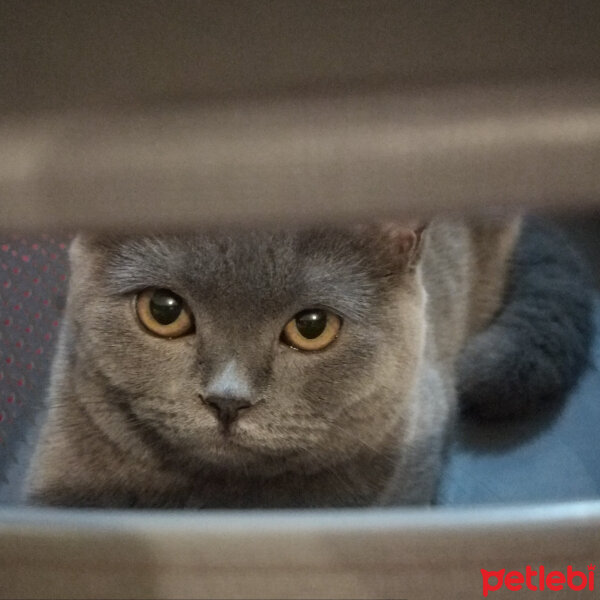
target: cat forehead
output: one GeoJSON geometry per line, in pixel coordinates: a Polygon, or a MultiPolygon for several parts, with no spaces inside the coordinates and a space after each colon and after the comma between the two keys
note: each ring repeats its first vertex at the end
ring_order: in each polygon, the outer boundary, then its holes
{"type": "Polygon", "coordinates": [[[352,235],[334,230],[321,229],[297,232],[248,232],[231,235],[207,234],[127,238],[106,246],[104,252],[105,275],[113,292],[125,292],[145,287],[170,287],[178,291],[200,295],[206,301],[225,306],[264,303],[273,308],[296,301],[334,303],[342,309],[359,316],[369,302],[377,295],[378,287],[370,267],[367,251],[360,246],[352,235]]]}
{"type": "Polygon", "coordinates": [[[308,274],[314,278],[326,273],[330,276],[351,276],[363,271],[360,259],[352,247],[351,238],[338,234],[323,232],[323,236],[331,239],[320,238],[317,232],[280,233],[248,232],[235,235],[203,235],[139,237],[122,240],[108,247],[108,269],[118,277],[123,273],[128,277],[134,277],[136,272],[149,276],[154,272],[171,272],[179,274],[192,274],[194,281],[206,277],[211,281],[239,279],[239,283],[280,281],[283,276],[287,280],[293,280],[295,274],[308,274]]]}

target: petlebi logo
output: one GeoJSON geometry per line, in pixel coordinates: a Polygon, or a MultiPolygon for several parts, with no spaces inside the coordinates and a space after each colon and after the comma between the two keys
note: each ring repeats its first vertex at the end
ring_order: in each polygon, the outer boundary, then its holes
{"type": "Polygon", "coordinates": [[[487,597],[489,593],[504,588],[511,591],[529,590],[534,591],[540,591],[544,590],[557,591],[568,589],[575,591],[587,590],[591,591],[595,589],[594,575],[595,565],[588,565],[587,571],[576,570],[570,565],[566,567],[566,572],[555,570],[547,572],[543,564],[536,569],[527,564],[525,571],[508,571],[501,569],[496,571],[481,569],[483,597],[487,597]]]}

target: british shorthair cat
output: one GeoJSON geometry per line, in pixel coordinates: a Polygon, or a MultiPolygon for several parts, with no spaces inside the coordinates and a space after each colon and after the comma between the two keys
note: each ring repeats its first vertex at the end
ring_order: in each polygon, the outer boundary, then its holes
{"type": "Polygon", "coordinates": [[[66,311],[49,393],[49,411],[29,474],[29,501],[38,504],[117,507],[310,507],[432,503],[446,447],[459,406],[485,416],[505,417],[536,409],[569,389],[584,366],[591,335],[591,295],[580,261],[564,240],[538,223],[516,217],[484,222],[433,221],[425,228],[410,223],[145,236],[78,235],[70,248],[71,278],[66,311]]]}

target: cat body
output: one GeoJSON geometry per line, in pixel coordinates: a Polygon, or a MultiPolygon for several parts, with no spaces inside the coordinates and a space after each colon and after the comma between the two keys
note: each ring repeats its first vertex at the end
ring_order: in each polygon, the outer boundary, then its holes
{"type": "Polygon", "coordinates": [[[298,507],[425,503],[433,501],[447,441],[457,410],[457,366],[470,341],[479,337],[504,311],[511,266],[521,235],[520,217],[483,223],[433,222],[424,230],[406,226],[325,227],[295,231],[185,234],[176,236],[118,237],[77,236],[70,249],[71,277],[66,313],[52,374],[48,416],[29,472],[29,500],[39,504],[124,507],[298,507]],[[140,294],[153,289],[171,290],[185,301],[194,329],[175,339],[152,334],[139,323],[140,294]],[[316,308],[334,315],[340,331],[325,349],[305,351],[286,344],[281,332],[302,310],[316,308]]]}

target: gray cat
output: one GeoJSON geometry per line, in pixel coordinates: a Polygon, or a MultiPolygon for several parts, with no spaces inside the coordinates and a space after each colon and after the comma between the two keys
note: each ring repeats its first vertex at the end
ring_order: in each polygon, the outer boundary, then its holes
{"type": "Polygon", "coordinates": [[[253,231],[151,236],[77,236],[70,250],[72,274],[64,323],[52,377],[49,412],[29,475],[30,502],[57,505],[135,507],[315,507],[432,502],[461,392],[465,406],[482,414],[508,416],[562,394],[574,383],[585,362],[591,334],[591,297],[580,263],[563,241],[544,229],[516,218],[476,224],[433,222],[426,229],[410,224],[310,228],[297,231],[253,231]]]}

